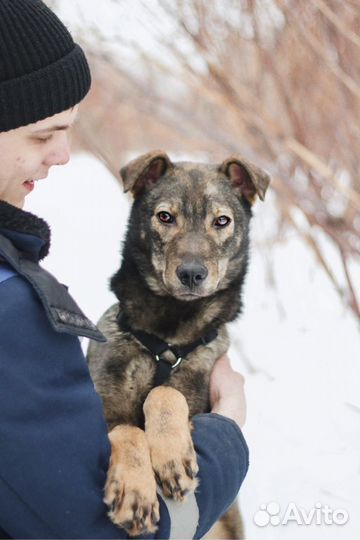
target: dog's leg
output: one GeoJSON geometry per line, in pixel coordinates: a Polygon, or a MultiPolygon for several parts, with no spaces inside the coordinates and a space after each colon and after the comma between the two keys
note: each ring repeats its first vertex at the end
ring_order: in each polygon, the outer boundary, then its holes
{"type": "Polygon", "coordinates": [[[194,491],[197,485],[196,475],[198,471],[196,456],[191,437],[191,424],[189,420],[189,409],[185,397],[178,391],[171,387],[161,386],[152,390],[147,397],[144,404],[145,426],[145,431],[149,444],[152,465],[158,482],[162,488],[165,496],[178,500],[182,500],[187,492],[194,491]]]}
{"type": "Polygon", "coordinates": [[[242,540],[245,538],[243,521],[237,501],[235,501],[221,518],[213,526],[204,536],[204,540],[242,540]]]}
{"type": "Polygon", "coordinates": [[[159,505],[156,493],[156,484],[150,458],[149,448],[144,431],[134,426],[121,425],[114,428],[109,434],[112,450],[109,470],[105,487],[105,496],[104,501],[109,507],[109,516],[114,523],[122,527],[132,536],[136,536],[146,533],[156,532],[156,524],[159,520],[159,505]]]}

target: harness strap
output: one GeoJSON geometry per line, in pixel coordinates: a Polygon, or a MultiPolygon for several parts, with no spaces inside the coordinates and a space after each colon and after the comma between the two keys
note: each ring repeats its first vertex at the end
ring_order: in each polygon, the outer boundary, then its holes
{"type": "Polygon", "coordinates": [[[156,369],[155,376],[153,382],[153,388],[160,386],[166,381],[168,380],[172,371],[173,367],[170,363],[163,359],[159,358],[159,359],[156,364],[156,369]]]}
{"type": "Polygon", "coordinates": [[[180,346],[171,345],[154,335],[140,330],[133,329],[130,325],[125,314],[119,312],[117,319],[118,324],[121,329],[134,335],[152,354],[156,362],[157,367],[153,383],[153,387],[161,385],[170,377],[171,371],[180,365],[183,359],[200,345],[206,345],[215,339],[218,335],[217,330],[213,329],[207,334],[189,344],[180,346]],[[172,364],[160,356],[169,349],[176,358],[176,362],[172,364]]]}

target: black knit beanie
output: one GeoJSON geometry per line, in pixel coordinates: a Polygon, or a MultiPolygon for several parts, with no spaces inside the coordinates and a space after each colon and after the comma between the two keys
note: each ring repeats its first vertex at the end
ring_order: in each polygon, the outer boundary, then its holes
{"type": "Polygon", "coordinates": [[[0,0],[0,133],[41,120],[68,109],[80,102],[89,90],[91,81],[89,67],[82,49],[75,43],[65,26],[53,12],[40,0],[0,0]]]}

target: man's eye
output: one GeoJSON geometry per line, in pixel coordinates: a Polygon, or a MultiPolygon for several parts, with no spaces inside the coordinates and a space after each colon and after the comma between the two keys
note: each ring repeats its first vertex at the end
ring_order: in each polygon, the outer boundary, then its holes
{"type": "Polygon", "coordinates": [[[227,216],[223,215],[214,220],[213,224],[215,228],[223,228],[230,224],[231,220],[231,218],[227,216]]]}
{"type": "Polygon", "coordinates": [[[39,142],[46,142],[50,140],[51,140],[52,136],[52,133],[51,135],[44,137],[38,137],[35,139],[39,142]]]}
{"type": "Polygon", "coordinates": [[[170,224],[174,223],[175,222],[175,218],[170,213],[165,211],[162,211],[157,214],[157,216],[158,218],[161,223],[170,224]]]}

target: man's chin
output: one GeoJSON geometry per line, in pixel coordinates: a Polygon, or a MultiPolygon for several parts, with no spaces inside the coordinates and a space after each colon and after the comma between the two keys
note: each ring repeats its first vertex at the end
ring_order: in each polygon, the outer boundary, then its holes
{"type": "MultiPolygon", "coordinates": [[[[23,209],[25,204],[25,196],[21,196],[17,197],[12,197],[4,198],[3,200],[11,205],[16,207],[20,209],[23,209]]],[[[1,196],[0,198],[1,200],[1,196]]]]}

